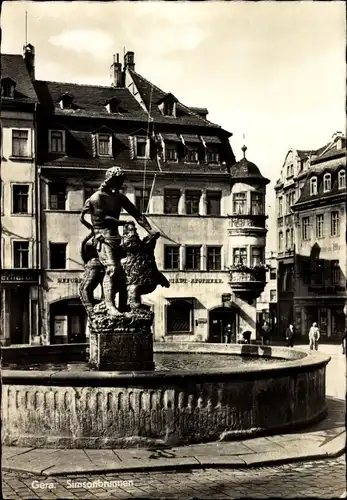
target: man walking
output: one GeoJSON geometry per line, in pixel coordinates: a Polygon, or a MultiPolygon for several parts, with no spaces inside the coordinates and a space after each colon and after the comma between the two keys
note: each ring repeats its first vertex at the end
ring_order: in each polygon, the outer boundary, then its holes
{"type": "Polygon", "coordinates": [[[269,344],[270,336],[270,328],[267,322],[265,320],[261,328],[261,342],[263,345],[267,345],[269,344]]]}
{"type": "Polygon", "coordinates": [[[320,333],[316,322],[314,322],[311,327],[309,331],[309,346],[310,350],[318,350],[318,342],[320,337],[320,333]]]}
{"type": "Polygon", "coordinates": [[[287,329],[286,333],[287,347],[294,347],[294,339],[295,335],[294,328],[292,323],[290,323],[287,329]]]}

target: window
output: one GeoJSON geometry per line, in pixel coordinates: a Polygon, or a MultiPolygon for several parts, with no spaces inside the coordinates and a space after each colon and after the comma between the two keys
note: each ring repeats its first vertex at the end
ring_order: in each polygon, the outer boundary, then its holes
{"type": "Polygon", "coordinates": [[[177,246],[169,246],[165,245],[164,250],[164,269],[171,270],[179,270],[179,247],[177,246]]]}
{"type": "Polygon", "coordinates": [[[14,241],[13,244],[14,266],[14,268],[28,268],[29,266],[29,242],[27,241],[14,241]]]}
{"type": "Polygon", "coordinates": [[[24,214],[28,213],[29,185],[12,185],[12,212],[15,214],[24,214]]]}
{"type": "Polygon", "coordinates": [[[136,140],[136,157],[141,158],[146,158],[147,156],[147,139],[144,137],[137,137],[136,140]]]}
{"type": "Polygon", "coordinates": [[[276,302],[276,290],[270,290],[270,302],[276,302]]]}
{"type": "Polygon", "coordinates": [[[219,152],[213,151],[207,151],[207,156],[206,156],[208,164],[209,163],[219,163],[220,161],[220,156],[219,152]]]}
{"type": "Polygon", "coordinates": [[[259,247],[252,247],[251,252],[251,263],[252,267],[257,266],[259,266],[263,264],[263,248],[259,247]]]}
{"type": "Polygon", "coordinates": [[[286,233],[285,248],[288,250],[290,247],[290,229],[287,229],[285,235],[286,233]]]}
{"type": "Polygon", "coordinates": [[[98,156],[111,156],[111,135],[109,134],[98,134],[97,138],[98,152],[98,156]]]}
{"type": "Polygon", "coordinates": [[[233,196],[233,213],[238,215],[242,215],[246,214],[246,206],[247,202],[246,197],[246,193],[244,192],[240,192],[242,193],[235,193],[233,196]]]}
{"type": "Polygon", "coordinates": [[[294,247],[294,228],[290,228],[290,248],[293,249],[294,247]]]}
{"type": "Polygon", "coordinates": [[[332,284],[340,284],[340,278],[341,276],[340,271],[339,260],[334,260],[332,261],[331,262],[331,280],[332,284]]]}
{"type": "Polygon", "coordinates": [[[192,147],[190,146],[186,153],[186,162],[195,163],[199,162],[198,161],[198,150],[196,147],[192,147]]]}
{"type": "Polygon", "coordinates": [[[283,233],[281,230],[279,233],[279,237],[278,244],[279,252],[282,252],[283,250],[283,233]]]}
{"type": "Polygon", "coordinates": [[[318,191],[317,177],[312,177],[310,180],[310,195],[316,195],[318,191]]]}
{"type": "Polygon", "coordinates": [[[74,109],[73,100],[74,99],[72,95],[68,93],[66,93],[60,98],[59,102],[61,109],[74,109]]]}
{"type": "Polygon", "coordinates": [[[181,193],[179,189],[165,189],[164,192],[164,213],[167,214],[178,214],[178,207],[181,194],[181,193]]]}
{"type": "Polygon", "coordinates": [[[207,247],[207,269],[208,271],[212,271],[221,270],[221,247],[215,247],[210,246],[212,247],[207,247]]]}
{"type": "Polygon", "coordinates": [[[242,248],[234,248],[233,251],[233,264],[236,265],[247,265],[247,249],[244,247],[240,247],[242,248]]]}
{"type": "Polygon", "coordinates": [[[346,188],[346,174],[345,170],[340,170],[338,174],[338,187],[339,189],[343,189],[346,188]]]}
{"type": "Polygon", "coordinates": [[[339,213],[338,211],[334,211],[332,212],[331,213],[331,236],[338,236],[339,234],[339,213]]]}
{"type": "Polygon", "coordinates": [[[319,259],[316,259],[315,262],[315,276],[314,274],[315,280],[315,284],[319,285],[323,284],[324,266],[324,261],[319,259]]]}
{"type": "Polygon", "coordinates": [[[192,328],[193,320],[193,304],[191,300],[185,300],[180,299],[176,300],[170,300],[170,303],[167,308],[167,333],[187,333],[191,332],[192,328]]]}
{"type": "Polygon", "coordinates": [[[186,214],[191,215],[198,215],[199,213],[199,206],[201,194],[201,191],[195,190],[187,190],[186,193],[186,214]]]}
{"type": "Polygon", "coordinates": [[[178,152],[177,145],[173,144],[168,144],[166,147],[166,161],[172,161],[176,162],[178,159],[178,152]]]}
{"type": "Polygon", "coordinates": [[[320,214],[316,216],[316,237],[319,238],[323,238],[324,236],[324,214],[320,214]]]}
{"type": "Polygon", "coordinates": [[[186,249],[186,270],[200,270],[200,259],[201,247],[199,246],[187,246],[186,249]]]}
{"type": "Polygon", "coordinates": [[[251,195],[251,213],[254,215],[264,215],[264,197],[263,193],[258,193],[252,192],[251,195]]]}
{"type": "Polygon", "coordinates": [[[54,153],[64,153],[65,151],[65,131],[59,130],[49,130],[49,152],[54,153]]]}
{"type": "Polygon", "coordinates": [[[294,190],[290,192],[290,198],[289,196],[290,202],[290,207],[295,204],[295,200],[296,194],[294,190]]]}
{"type": "Polygon", "coordinates": [[[64,184],[56,183],[50,183],[49,186],[49,209],[54,210],[65,210],[66,208],[66,187],[64,184]]]}
{"type": "Polygon", "coordinates": [[[287,178],[292,177],[294,174],[294,165],[292,164],[288,165],[287,166],[287,178]]]}
{"type": "Polygon", "coordinates": [[[29,136],[29,132],[28,130],[20,129],[14,129],[16,130],[12,130],[12,156],[17,157],[28,157],[29,155],[28,142],[29,136]]]}
{"type": "Polygon", "coordinates": [[[206,207],[207,215],[210,215],[219,216],[221,212],[221,192],[219,191],[207,191],[206,194],[206,207]]]}
{"type": "Polygon", "coordinates": [[[150,194],[148,189],[135,189],[135,205],[138,210],[142,213],[146,213],[148,209],[149,199],[149,194],[150,194]]]}
{"type": "Polygon", "coordinates": [[[326,192],[330,191],[331,189],[331,174],[329,173],[325,173],[323,179],[323,191],[326,192]]]}
{"type": "Polygon", "coordinates": [[[283,199],[284,198],[280,197],[278,199],[278,216],[281,217],[282,217],[283,213],[283,199]]]}
{"type": "Polygon", "coordinates": [[[3,97],[12,98],[14,97],[15,83],[12,79],[8,78],[4,78],[1,82],[1,96],[3,97]]]}
{"type": "Polygon", "coordinates": [[[67,244],[65,243],[50,243],[50,268],[53,269],[66,269],[66,254],[67,244]]]}
{"type": "Polygon", "coordinates": [[[275,268],[271,268],[270,271],[270,280],[272,280],[276,279],[277,275],[277,270],[275,268]]]}
{"type": "Polygon", "coordinates": [[[302,239],[305,240],[309,240],[310,238],[310,217],[303,217],[302,220],[302,239]]]}

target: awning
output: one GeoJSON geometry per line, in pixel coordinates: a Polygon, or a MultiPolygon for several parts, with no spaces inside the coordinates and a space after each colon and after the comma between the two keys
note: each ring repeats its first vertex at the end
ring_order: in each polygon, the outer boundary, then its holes
{"type": "Polygon", "coordinates": [[[206,144],[221,144],[221,141],[219,137],[215,136],[203,136],[203,140],[204,140],[206,144]]]}
{"type": "Polygon", "coordinates": [[[177,134],[173,133],[161,133],[161,135],[164,141],[169,142],[177,142],[182,143],[181,137],[177,134]]]}
{"type": "Polygon", "coordinates": [[[195,143],[202,144],[202,142],[199,136],[195,135],[190,135],[182,134],[184,142],[187,143],[195,143]]]}

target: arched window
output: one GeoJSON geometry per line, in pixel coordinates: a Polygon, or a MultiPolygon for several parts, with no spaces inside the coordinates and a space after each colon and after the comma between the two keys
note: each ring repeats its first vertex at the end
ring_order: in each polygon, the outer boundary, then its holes
{"type": "Polygon", "coordinates": [[[329,173],[325,173],[323,179],[323,191],[326,192],[330,191],[331,189],[331,174],[329,173]]]}
{"type": "Polygon", "coordinates": [[[317,177],[312,177],[310,180],[310,195],[316,195],[318,191],[318,188],[317,177]]]}
{"type": "Polygon", "coordinates": [[[167,326],[166,330],[168,334],[177,333],[192,333],[193,317],[193,304],[192,300],[186,299],[172,299],[169,304],[167,308],[167,322],[166,320],[167,326]]]}
{"type": "Polygon", "coordinates": [[[283,251],[283,233],[281,230],[279,233],[278,247],[279,245],[279,252],[283,251]]]}
{"type": "Polygon", "coordinates": [[[290,247],[290,229],[287,229],[286,232],[286,242],[285,240],[286,249],[289,249],[290,247]]]}
{"type": "Polygon", "coordinates": [[[339,189],[343,189],[346,188],[346,174],[345,170],[340,170],[338,174],[338,187],[339,189]]]}

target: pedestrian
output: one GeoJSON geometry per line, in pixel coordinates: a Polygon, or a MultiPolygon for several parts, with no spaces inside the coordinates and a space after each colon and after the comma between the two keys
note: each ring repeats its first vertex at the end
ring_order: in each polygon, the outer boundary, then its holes
{"type": "Polygon", "coordinates": [[[346,326],[343,337],[342,338],[342,354],[345,355],[346,353],[346,340],[347,332],[347,328],[346,326]]]}
{"type": "Polygon", "coordinates": [[[231,340],[232,329],[231,324],[229,324],[225,327],[224,334],[224,343],[229,343],[231,340]]]}
{"type": "Polygon", "coordinates": [[[311,327],[309,331],[309,346],[310,350],[318,350],[318,342],[320,337],[320,333],[316,322],[314,322],[311,327]]]}
{"type": "Polygon", "coordinates": [[[290,323],[286,331],[287,348],[288,347],[294,347],[294,343],[295,335],[294,328],[292,323],[290,323]]]}
{"type": "Polygon", "coordinates": [[[270,328],[267,322],[265,320],[261,328],[261,343],[264,345],[268,345],[269,343],[270,332],[270,328]]]}

